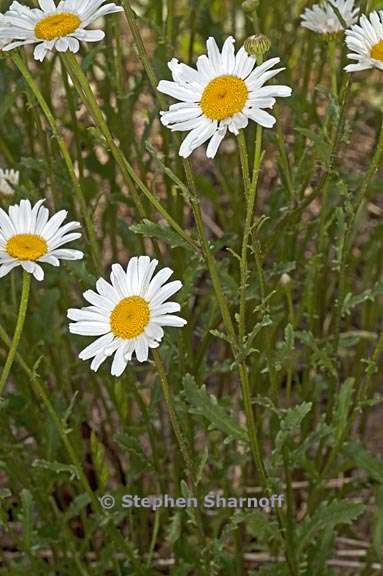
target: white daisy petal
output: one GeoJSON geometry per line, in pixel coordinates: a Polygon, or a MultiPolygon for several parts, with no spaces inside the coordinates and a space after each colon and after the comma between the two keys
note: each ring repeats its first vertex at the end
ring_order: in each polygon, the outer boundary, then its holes
{"type": "Polygon", "coordinates": [[[213,37],[209,37],[206,43],[209,61],[210,61],[212,67],[217,75],[221,74],[223,70],[223,65],[221,55],[218,48],[216,41],[213,37]]]}
{"type": "Polygon", "coordinates": [[[77,321],[79,322],[69,324],[69,328],[70,332],[74,334],[94,336],[103,335],[109,333],[110,329],[109,325],[107,323],[88,321],[77,321]]]}
{"type": "Polygon", "coordinates": [[[101,336],[81,351],[78,357],[83,360],[87,360],[95,356],[102,350],[104,350],[105,346],[110,345],[113,340],[114,336],[110,332],[102,336],[101,336]]]}
{"type": "Polygon", "coordinates": [[[102,353],[97,354],[92,361],[90,366],[92,371],[93,371],[97,372],[102,363],[106,360],[107,357],[101,352],[102,353]]]}
{"type": "Polygon", "coordinates": [[[225,73],[233,75],[236,63],[235,51],[234,46],[235,42],[234,38],[231,36],[226,39],[226,40],[223,46],[222,51],[222,65],[225,70],[225,73]]]}
{"type": "Polygon", "coordinates": [[[111,371],[112,376],[120,377],[122,373],[123,373],[125,369],[127,364],[127,360],[125,358],[124,347],[126,346],[122,345],[124,346],[119,347],[115,353],[114,356],[112,364],[111,371]]]}
{"type": "Polygon", "coordinates": [[[157,323],[162,325],[163,326],[184,327],[182,326],[186,325],[187,321],[177,316],[168,314],[163,316],[157,317],[153,319],[153,323],[157,323]]]}
{"type": "Polygon", "coordinates": [[[1,264],[0,267],[0,278],[5,277],[11,270],[19,265],[19,263],[17,262],[11,262],[13,263],[1,264]]]}
{"type": "Polygon", "coordinates": [[[163,268],[154,276],[149,285],[146,294],[142,295],[148,300],[151,300],[155,293],[160,289],[162,285],[166,283],[168,279],[172,276],[173,270],[169,268],[163,268]]]}
{"type": "Polygon", "coordinates": [[[254,67],[256,63],[255,57],[249,55],[243,45],[238,52],[236,56],[236,63],[234,73],[234,75],[240,77],[238,78],[245,79],[250,74],[254,67]]]}
{"type": "Polygon", "coordinates": [[[137,359],[140,363],[147,361],[149,352],[148,342],[144,336],[137,338],[137,342],[135,347],[135,351],[137,359]]]}
{"type": "Polygon", "coordinates": [[[182,288],[182,283],[177,280],[167,284],[159,289],[156,295],[151,299],[151,303],[153,307],[163,303],[177,292],[182,288]]]}
{"type": "Polygon", "coordinates": [[[34,263],[32,267],[32,273],[36,280],[38,281],[42,281],[44,278],[44,272],[41,266],[40,266],[36,263],[34,263]]]}
{"type": "Polygon", "coordinates": [[[202,90],[198,90],[196,91],[182,86],[175,82],[161,80],[157,88],[161,92],[180,100],[187,102],[198,102],[202,94],[202,90]]]}
{"type": "MultiPolygon", "coordinates": [[[[126,271],[118,264],[113,264],[111,274],[111,285],[101,278],[96,282],[97,292],[89,290],[84,293],[84,297],[92,305],[79,309],[69,309],[67,315],[70,320],[69,329],[70,333],[88,336],[97,336],[96,340],[83,349],[79,356],[84,361],[92,358],[91,369],[96,370],[107,357],[113,356],[111,374],[117,377],[121,375],[135,353],[138,363],[147,361],[150,348],[157,348],[164,335],[163,326],[182,327],[187,321],[173,314],[180,311],[180,304],[165,301],[182,287],[182,283],[178,281],[166,283],[172,273],[171,268],[164,268],[154,275],[158,262],[146,256],[130,258],[126,271]]],[[[3,270],[0,264],[0,275],[3,270]]]]}
{"type": "Polygon", "coordinates": [[[83,259],[84,255],[85,254],[81,251],[70,249],[54,249],[51,254],[57,258],[64,260],[79,260],[83,259]]]}
{"type": "Polygon", "coordinates": [[[214,158],[221,143],[225,136],[227,132],[227,126],[223,126],[217,130],[213,135],[209,143],[207,148],[206,153],[207,158],[214,158]]]}
{"type": "Polygon", "coordinates": [[[291,89],[286,86],[264,86],[268,81],[281,72],[283,68],[272,69],[281,59],[273,57],[255,68],[256,61],[254,57],[248,55],[243,46],[235,55],[234,38],[230,36],[226,39],[220,53],[215,39],[211,37],[207,40],[207,54],[198,57],[196,70],[179,62],[175,57],[168,64],[172,72],[173,81],[161,80],[158,86],[158,90],[180,101],[176,104],[172,104],[167,111],[161,111],[160,115],[161,123],[172,131],[188,132],[179,149],[179,155],[186,159],[197,148],[209,140],[206,153],[208,158],[214,158],[220,145],[228,130],[236,135],[247,126],[249,120],[257,121],[258,116],[261,120],[261,125],[271,127],[271,122],[267,115],[255,113],[253,109],[270,108],[274,106],[277,97],[291,96],[291,89]]]}
{"type": "Polygon", "coordinates": [[[105,32],[102,30],[84,30],[83,29],[76,31],[74,34],[75,38],[81,41],[90,42],[97,42],[102,40],[105,36],[105,32]]]}
{"type": "Polygon", "coordinates": [[[248,112],[249,117],[256,122],[262,126],[266,128],[271,128],[275,125],[276,120],[273,116],[263,110],[257,109],[250,109],[252,110],[248,112]]]}
{"type": "Polygon", "coordinates": [[[204,119],[203,124],[201,121],[201,125],[191,130],[182,143],[179,151],[179,155],[184,158],[188,158],[194,150],[211,138],[216,130],[217,128],[217,122],[204,119]]]}
{"type": "Polygon", "coordinates": [[[149,338],[157,340],[161,340],[164,336],[164,332],[161,326],[151,322],[146,326],[145,331],[145,333],[149,338]]]}
{"type": "Polygon", "coordinates": [[[39,0],[39,4],[41,9],[46,12],[55,11],[56,7],[56,6],[53,0],[39,0]]]}

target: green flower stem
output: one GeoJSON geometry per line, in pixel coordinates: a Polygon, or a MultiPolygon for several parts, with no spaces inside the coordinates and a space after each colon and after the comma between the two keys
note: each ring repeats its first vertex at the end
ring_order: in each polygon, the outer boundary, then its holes
{"type": "Polygon", "coordinates": [[[330,38],[328,45],[328,54],[331,70],[331,82],[332,92],[335,98],[339,97],[338,96],[337,73],[337,44],[336,39],[330,38]]]}
{"type": "Polygon", "coordinates": [[[172,46],[173,42],[174,31],[174,27],[175,5],[175,0],[167,0],[167,11],[166,32],[167,42],[169,46],[172,46]]]}
{"type": "Polygon", "coordinates": [[[30,73],[19,54],[12,55],[12,59],[27,83],[33,93],[45,116],[56,139],[72,182],[74,191],[80,206],[82,216],[84,220],[94,263],[100,273],[102,270],[100,252],[91,216],[90,215],[83,192],[77,178],[69,152],[52,113],[37,84],[30,73]]]}
{"type": "Polygon", "coordinates": [[[359,214],[363,209],[368,196],[369,187],[372,180],[380,166],[383,153],[383,117],[378,137],[374,154],[368,169],[356,196],[353,219],[351,224],[347,228],[343,245],[339,275],[339,286],[337,304],[335,311],[335,319],[334,323],[335,327],[335,350],[337,351],[338,347],[342,316],[342,309],[345,297],[346,285],[346,273],[352,248],[354,238],[357,231],[356,222],[360,221],[359,214]]]}
{"type": "Polygon", "coordinates": [[[76,151],[78,167],[79,177],[80,183],[82,183],[84,168],[84,163],[82,157],[81,138],[80,140],[79,124],[76,116],[76,112],[74,99],[72,91],[70,85],[69,86],[68,74],[65,68],[61,62],[62,73],[62,77],[71,120],[71,124],[73,128],[73,132],[76,151]]]}
{"type": "Polygon", "coordinates": [[[368,194],[369,186],[372,180],[380,166],[382,158],[383,152],[383,114],[382,119],[378,140],[376,146],[375,152],[370,165],[364,179],[363,180],[357,195],[357,199],[356,204],[358,210],[368,194]]]}
{"type": "Polygon", "coordinates": [[[240,270],[240,309],[239,332],[240,343],[242,344],[246,334],[246,292],[248,272],[248,246],[254,218],[255,205],[257,192],[257,187],[259,176],[259,172],[262,159],[262,137],[263,133],[261,125],[257,125],[255,148],[255,155],[253,171],[253,176],[251,182],[248,186],[246,214],[244,231],[242,244],[240,270]]]}
{"type": "Polygon", "coordinates": [[[189,472],[191,482],[195,487],[195,477],[193,460],[183,434],[179,423],[177,417],[170,393],[169,385],[164,365],[162,361],[159,351],[155,349],[152,352],[155,363],[160,379],[164,398],[167,406],[172,427],[182,454],[189,472]]]}
{"type": "MultiPolygon", "coordinates": [[[[162,390],[167,407],[172,427],[175,435],[184,460],[189,473],[190,484],[193,495],[198,499],[198,488],[196,483],[193,459],[179,423],[173,403],[165,368],[158,350],[154,349],[152,351],[154,360],[160,379],[162,390]]],[[[205,545],[205,534],[202,519],[198,508],[196,515],[199,533],[201,539],[201,543],[205,545]]]]}
{"type": "Polygon", "coordinates": [[[250,186],[249,162],[248,158],[248,154],[245,136],[244,134],[244,130],[240,130],[238,137],[238,141],[241,166],[246,198],[247,198],[250,186]]]}
{"type": "Polygon", "coordinates": [[[18,345],[19,344],[23,329],[28,305],[31,282],[31,275],[27,272],[23,270],[22,290],[16,326],[12,341],[4,367],[1,374],[0,383],[0,395],[1,395],[5,386],[14,361],[18,345]]]}
{"type": "Polygon", "coordinates": [[[225,327],[232,344],[236,349],[237,337],[227,301],[220,281],[214,257],[211,251],[203,222],[202,211],[201,213],[200,203],[193,175],[190,159],[185,159],[183,163],[189,190],[190,190],[190,201],[194,217],[198,235],[203,253],[211,278],[221,312],[225,327]]]}
{"type": "MultiPolygon", "coordinates": [[[[60,436],[69,457],[76,471],[77,476],[89,498],[94,512],[97,513],[103,513],[106,517],[108,513],[104,511],[90,485],[74,448],[68,436],[68,432],[65,428],[60,418],[52,404],[46,391],[37,374],[29,367],[20,354],[16,352],[15,356],[18,363],[30,380],[33,391],[36,397],[42,401],[50,416],[60,436]]],[[[126,552],[132,563],[138,571],[139,575],[140,565],[133,548],[113,524],[114,523],[108,522],[108,529],[126,552]]],[[[0,338],[10,350],[13,344],[4,329],[0,324],[0,338]]]]}
{"type": "Polygon", "coordinates": [[[276,115],[278,120],[276,125],[276,129],[277,141],[279,150],[281,157],[281,168],[286,184],[292,207],[295,203],[295,192],[289,159],[285,140],[281,125],[279,121],[279,107],[280,106],[276,105],[276,115]]]}
{"type": "Polygon", "coordinates": [[[229,337],[234,357],[238,363],[245,411],[249,433],[250,446],[253,459],[258,472],[260,481],[263,486],[267,486],[267,479],[261,450],[256,429],[251,399],[250,387],[247,367],[245,362],[239,358],[238,340],[229,308],[219,277],[215,260],[209,245],[204,226],[198,197],[191,166],[190,160],[184,160],[184,167],[189,188],[192,192],[191,203],[198,234],[201,244],[205,261],[209,271],[226,331],[229,337]]]}
{"type": "Polygon", "coordinates": [[[136,22],[137,17],[130,5],[130,0],[122,0],[122,4],[124,8],[126,16],[136,47],[138,53],[141,60],[150,83],[157,99],[164,110],[167,106],[167,101],[163,94],[159,93],[157,90],[158,81],[155,73],[148,56],[143,40],[136,22]]]}
{"type": "Polygon", "coordinates": [[[190,237],[166,210],[158,199],[148,188],[138,176],[119,147],[117,145],[100,109],[87,79],[73,54],[66,53],[62,55],[63,61],[76,87],[79,94],[96,124],[103,135],[112,153],[114,158],[120,169],[123,177],[130,190],[134,202],[142,219],[146,216],[145,209],[137,192],[134,186],[132,186],[132,181],[146,197],[152,205],[164,218],[175,231],[190,245],[197,250],[196,244],[190,237]]]}

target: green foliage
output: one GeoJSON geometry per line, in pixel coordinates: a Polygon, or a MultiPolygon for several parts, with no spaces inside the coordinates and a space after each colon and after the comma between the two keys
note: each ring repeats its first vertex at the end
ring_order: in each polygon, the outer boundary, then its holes
{"type": "Polygon", "coordinates": [[[190,245],[185,242],[179,235],[166,225],[157,224],[146,219],[143,219],[142,223],[130,226],[130,230],[136,234],[140,234],[148,238],[154,238],[160,240],[164,242],[171,248],[183,247],[190,250],[191,249],[190,245]]]}
{"type": "MultiPolygon", "coordinates": [[[[327,38],[300,27],[300,15],[310,2],[266,0],[115,0],[126,12],[105,17],[99,25],[106,32],[103,42],[83,43],[76,57],[86,78],[82,87],[67,75],[68,56],[53,50],[42,63],[33,60],[31,46],[0,54],[0,167],[20,170],[20,181],[11,197],[0,192],[0,208],[6,210],[22,198],[45,199],[50,211],[68,210],[69,219],[81,221],[82,237],[72,246],[85,252],[83,261],[61,263],[59,269],[45,264],[44,282],[33,281],[27,315],[11,372],[0,399],[0,576],[161,576],[241,576],[373,576],[383,562],[383,457],[381,440],[383,316],[382,138],[378,138],[383,106],[380,71],[345,74],[346,49],[343,33],[327,38]],[[193,66],[206,49],[206,39],[213,35],[220,47],[230,33],[239,49],[249,35],[264,33],[272,44],[267,58],[280,57],[283,72],[266,83],[292,86],[293,94],[269,110],[278,122],[262,133],[252,120],[238,137],[229,130],[214,159],[206,158],[206,143],[185,163],[177,152],[186,132],[174,133],[159,122],[160,113],[175,101],[156,90],[159,80],[172,80],[167,63],[174,58],[193,66]],[[78,355],[92,340],[68,333],[67,309],[84,305],[83,292],[93,288],[100,275],[108,281],[111,265],[145,253],[174,271],[171,280],[182,280],[183,288],[175,297],[188,324],[182,330],[166,326],[159,351],[169,389],[167,398],[154,355],[142,364],[133,359],[120,378],[111,377],[109,356],[96,373],[78,355]],[[268,497],[273,493],[285,496],[281,510],[243,507],[205,510],[202,498],[211,493],[227,497],[268,497]],[[198,498],[199,508],[124,507],[125,494],[147,497],[167,494],[174,498],[198,498]],[[246,178],[246,161],[257,182],[253,214],[246,178]],[[16,53],[28,68],[35,90],[19,70],[16,53]],[[47,120],[35,87],[47,103],[56,127],[47,120]],[[83,97],[89,86],[97,102],[93,106],[83,97]],[[72,175],[63,155],[63,145],[75,170],[72,175]],[[104,495],[112,498],[110,508],[100,506],[104,495]],[[149,56],[144,63],[139,35],[149,56]],[[79,183],[84,202],[75,191],[79,183]]],[[[0,279],[0,377],[14,333],[21,291],[20,269],[0,279]]],[[[381,9],[381,1],[369,1],[368,10],[381,9]]],[[[0,0],[0,12],[4,13],[12,2],[0,0]]],[[[36,9],[38,1],[19,0],[36,9]]]]}
{"type": "Polygon", "coordinates": [[[209,395],[204,388],[198,388],[194,378],[189,374],[183,378],[183,385],[186,398],[191,407],[191,413],[203,416],[207,419],[213,429],[217,429],[223,432],[226,437],[236,439],[244,442],[248,441],[246,430],[239,426],[236,422],[218,402],[217,398],[213,395],[209,395]]]}

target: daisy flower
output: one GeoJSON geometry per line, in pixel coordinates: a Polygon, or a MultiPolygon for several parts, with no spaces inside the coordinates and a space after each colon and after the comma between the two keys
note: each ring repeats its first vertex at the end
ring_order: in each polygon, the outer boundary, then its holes
{"type": "Polygon", "coordinates": [[[27,272],[32,274],[39,281],[43,280],[44,272],[40,264],[46,263],[56,266],[60,265],[60,260],[78,260],[83,258],[83,253],[77,250],[61,248],[66,244],[81,237],[80,233],[72,231],[80,228],[79,222],[70,222],[61,226],[67,215],[67,211],[63,210],[56,213],[49,219],[49,210],[42,205],[45,200],[40,200],[32,207],[29,200],[21,200],[19,205],[10,206],[8,214],[0,207],[0,278],[9,273],[13,268],[20,266],[27,272]]]}
{"type": "Polygon", "coordinates": [[[383,10],[373,12],[368,16],[362,15],[357,25],[352,26],[350,30],[346,30],[346,43],[349,50],[348,58],[357,62],[344,67],[347,72],[352,72],[375,68],[383,71],[383,10]]]}
{"type": "Polygon", "coordinates": [[[13,170],[4,170],[0,169],[0,193],[7,195],[12,195],[14,192],[13,187],[18,185],[19,181],[19,171],[13,170]]]}
{"type": "Polygon", "coordinates": [[[103,30],[86,30],[87,26],[99,18],[112,13],[124,10],[114,3],[109,3],[103,6],[106,0],[61,0],[57,7],[54,0],[39,0],[39,8],[30,8],[14,1],[7,12],[0,14],[0,42],[7,41],[2,51],[7,51],[22,45],[37,44],[34,51],[35,60],[43,61],[48,51],[56,50],[60,52],[70,51],[74,53],[78,52],[80,46],[79,41],[94,42],[104,39],[105,34],[103,30]]]}
{"type": "Polygon", "coordinates": [[[323,34],[335,34],[343,30],[344,26],[333,7],[337,8],[345,24],[349,27],[356,22],[360,8],[355,7],[355,0],[331,0],[324,3],[312,5],[312,8],[306,8],[305,12],[301,15],[302,21],[301,25],[306,28],[312,31],[323,34]]]}
{"type": "Polygon", "coordinates": [[[170,297],[181,289],[182,285],[180,281],[167,282],[173,272],[170,268],[163,268],[154,275],[158,262],[145,256],[131,258],[125,271],[120,264],[113,264],[109,283],[100,277],[96,284],[96,291],[88,290],[82,295],[92,305],[81,309],[68,309],[68,318],[75,322],[69,324],[69,331],[74,334],[99,337],[82,351],[79,356],[83,361],[92,358],[91,369],[97,371],[106,358],[114,354],[111,370],[111,375],[120,376],[135,352],[137,360],[142,363],[148,359],[149,348],[157,348],[164,335],[163,326],[181,327],[187,324],[185,320],[173,314],[181,309],[177,302],[166,302],[170,297]]]}
{"type": "Polygon", "coordinates": [[[196,69],[172,59],[168,64],[174,81],[159,81],[158,90],[181,101],[170,106],[169,111],[161,112],[161,122],[173,131],[190,131],[182,143],[179,154],[186,159],[197,147],[210,140],[207,150],[207,158],[214,158],[218,148],[228,130],[235,135],[252,120],[264,127],[271,128],[277,120],[265,110],[274,106],[276,97],[287,97],[291,95],[291,88],[279,85],[263,86],[266,82],[285,68],[271,69],[280,62],[279,58],[269,59],[257,68],[255,58],[249,55],[243,46],[235,55],[234,45],[235,41],[230,35],[226,40],[220,53],[214,37],[207,40],[207,54],[197,58],[196,69]]]}

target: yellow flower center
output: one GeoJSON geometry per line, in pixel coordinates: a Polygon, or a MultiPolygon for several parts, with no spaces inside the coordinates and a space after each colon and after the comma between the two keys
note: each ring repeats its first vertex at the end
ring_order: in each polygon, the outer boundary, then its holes
{"type": "Polygon", "coordinates": [[[225,75],[216,78],[209,83],[204,90],[201,101],[201,107],[204,113],[209,119],[218,121],[230,117],[243,110],[248,97],[248,90],[244,81],[236,76],[229,75],[225,75]]]}
{"type": "Polygon", "coordinates": [[[150,319],[150,312],[148,304],[141,296],[131,296],[124,299],[116,305],[110,316],[110,323],[113,334],[117,337],[125,339],[130,339],[139,336],[144,330],[150,319]]]}
{"type": "Polygon", "coordinates": [[[381,40],[371,48],[371,57],[374,59],[381,61],[383,61],[383,40],[381,40]]]}
{"type": "Polygon", "coordinates": [[[10,256],[19,260],[24,260],[35,261],[48,253],[48,245],[44,238],[38,235],[28,234],[18,234],[8,239],[6,246],[7,251],[10,256]]]}
{"type": "Polygon", "coordinates": [[[78,28],[81,23],[80,19],[77,15],[67,12],[63,12],[47,16],[37,23],[34,30],[36,38],[43,40],[51,40],[71,34],[78,28]]]}

